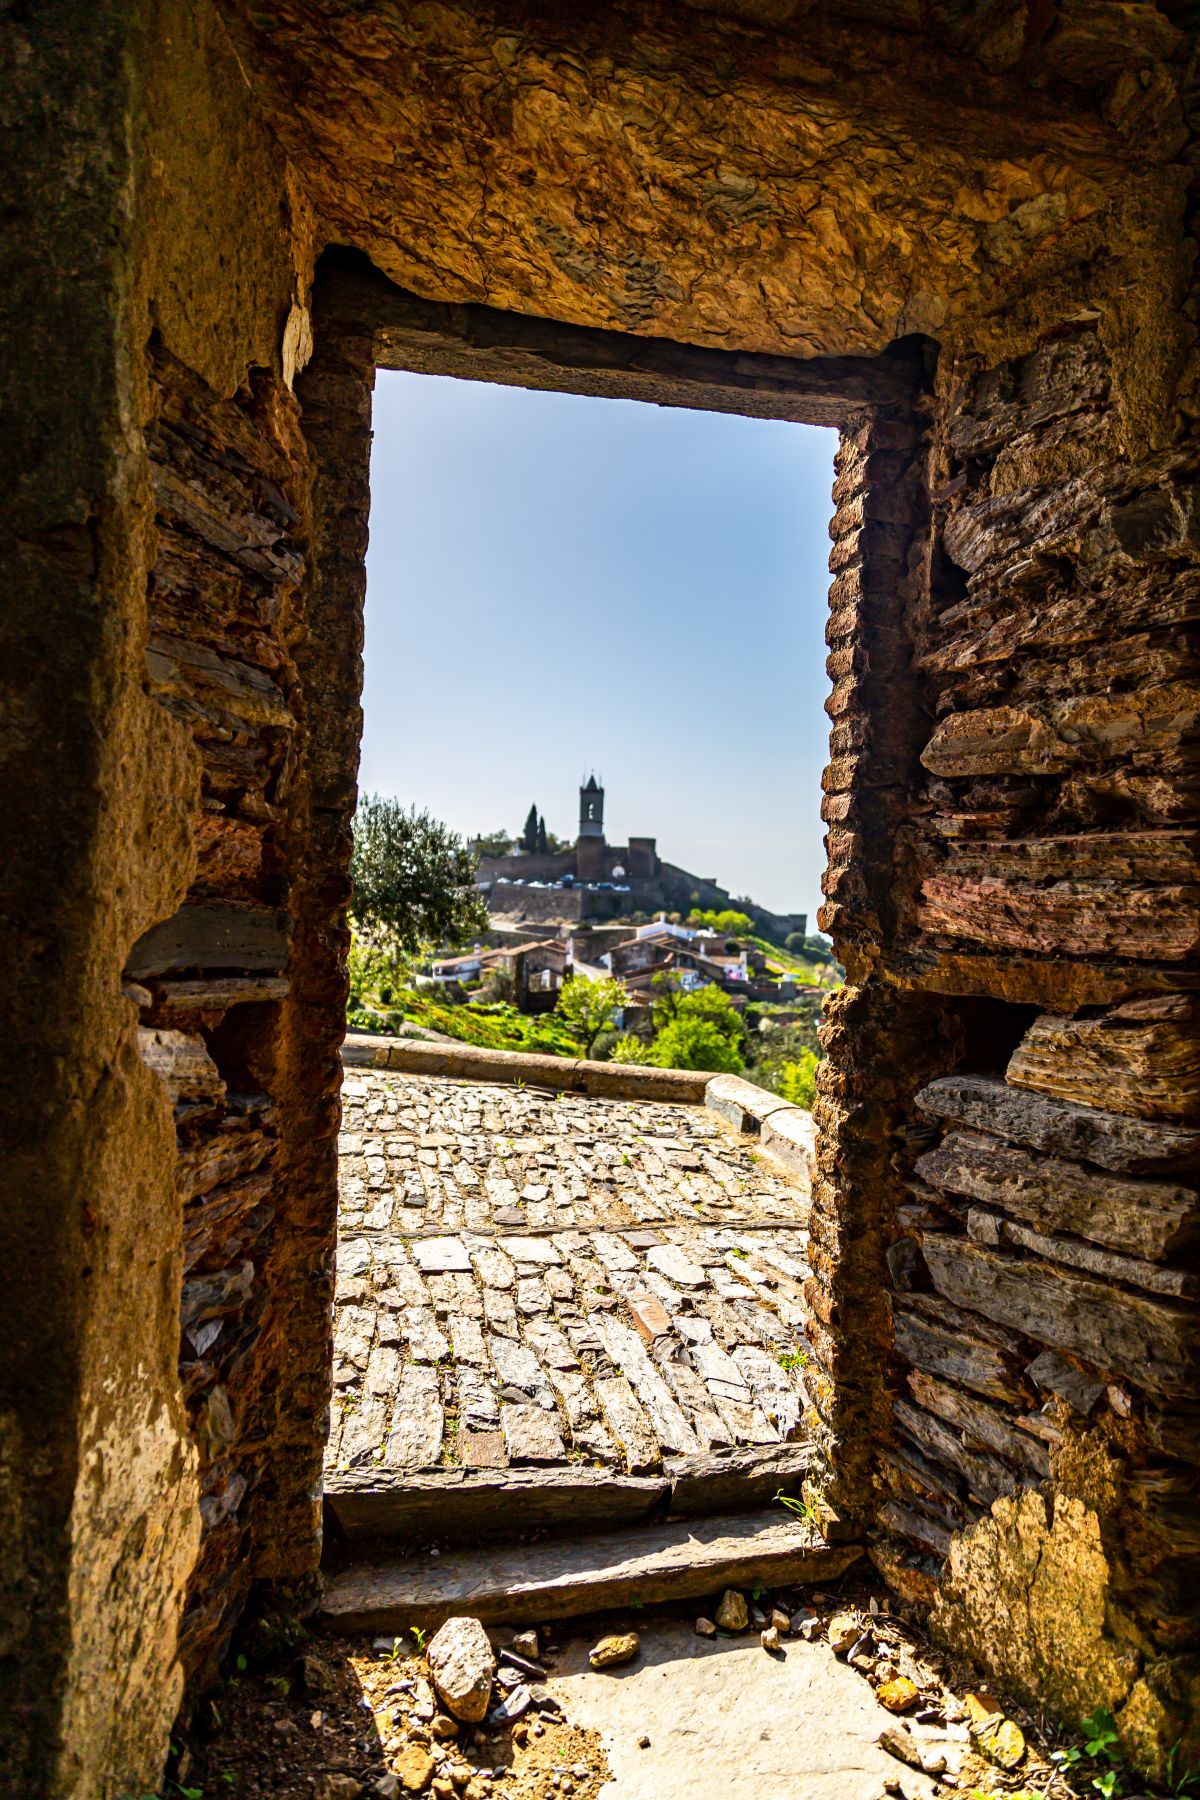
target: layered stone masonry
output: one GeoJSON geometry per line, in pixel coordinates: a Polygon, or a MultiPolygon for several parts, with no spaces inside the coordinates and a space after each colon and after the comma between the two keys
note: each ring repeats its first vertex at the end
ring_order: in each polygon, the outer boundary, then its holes
{"type": "Polygon", "coordinates": [[[326,1490],[332,1501],[365,1470],[391,1482],[428,1470],[589,1467],[648,1476],[674,1460],[803,1440],[811,1424],[804,1382],[807,1188],[713,1113],[698,1108],[355,1071],[345,1083],[333,1429],[326,1458],[326,1490]]]}
{"type": "MultiPolygon", "coordinates": [[[[1195,802],[1200,689],[1192,624],[1200,607],[1193,451],[1126,459],[1102,338],[1091,321],[1049,334],[1028,354],[990,369],[965,371],[947,409],[937,505],[946,560],[914,639],[914,666],[931,723],[897,852],[897,934],[888,951],[894,973],[923,986],[947,1021],[942,1078],[923,1083],[891,1158],[905,1189],[887,1227],[895,1357],[890,1446],[880,1456],[881,1523],[911,1554],[882,1553],[896,1580],[928,1599],[952,1535],[977,1522],[998,1498],[1049,1482],[1098,1510],[1111,1627],[1130,1650],[1114,1705],[1143,1663],[1188,1641],[1196,1572],[1200,1445],[1194,1394],[1200,1347],[1196,952],[1200,939],[1195,802]]],[[[984,1654],[984,1630],[959,1557],[957,1580],[968,1649],[984,1654]]],[[[1013,1672],[1063,1705],[1074,1702],[1059,1670],[1026,1675],[1015,1651],[1013,1672]]]]}
{"type": "Polygon", "coordinates": [[[296,591],[306,569],[302,447],[292,395],[264,374],[231,400],[217,395],[181,364],[161,350],[152,361],[156,416],[148,433],[158,538],[149,599],[148,683],[159,704],[190,727],[201,763],[200,808],[192,823],[197,869],[185,905],[135,944],[126,969],[127,991],[140,1002],[142,1056],[162,1076],[175,1107],[178,1149],[176,1189],[183,1213],[184,1277],[181,1307],[180,1377],[200,1458],[202,1539],[180,1632],[180,1656],[190,1677],[202,1679],[214,1669],[249,1590],[252,1567],[252,1504],[268,1467],[272,1398],[261,1355],[269,1312],[268,1278],[278,1217],[280,1124],[273,1047],[288,986],[291,916],[284,826],[298,767],[298,672],[290,647],[296,591]]]}

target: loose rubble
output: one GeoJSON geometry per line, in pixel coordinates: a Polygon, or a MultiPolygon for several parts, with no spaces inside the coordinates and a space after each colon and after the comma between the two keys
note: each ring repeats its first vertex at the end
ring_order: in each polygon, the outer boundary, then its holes
{"type": "MultiPolygon", "coordinates": [[[[610,1777],[600,1740],[564,1716],[563,1688],[554,1692],[554,1634],[485,1630],[478,1620],[461,1617],[439,1628],[421,1656],[409,1636],[309,1642],[296,1656],[286,1676],[233,1678],[217,1704],[222,1723],[208,1750],[207,1789],[229,1800],[405,1800],[423,1794],[439,1800],[594,1800],[610,1777]],[[483,1694],[486,1714],[471,1719],[483,1694]],[[312,1693],[325,1696],[314,1711],[312,1693]]],[[[754,1616],[762,1649],[775,1659],[836,1655],[870,1685],[881,1708],[877,1742],[897,1766],[883,1791],[914,1799],[913,1773],[948,1794],[990,1797],[1021,1790],[1054,1800],[1093,1795],[1086,1781],[1074,1788],[1048,1759],[1034,1720],[972,1684],[972,1673],[930,1648],[885,1596],[844,1597],[836,1607],[826,1593],[762,1592],[751,1596],[732,1588],[713,1598],[712,1614],[687,1615],[694,1656],[720,1655],[720,1633],[745,1634],[754,1616]]],[[[654,1617],[635,1630],[614,1614],[611,1629],[591,1640],[586,1659],[599,1681],[653,1643],[654,1617]]],[[[651,1748],[654,1712],[639,1725],[631,1746],[651,1748]]]]}

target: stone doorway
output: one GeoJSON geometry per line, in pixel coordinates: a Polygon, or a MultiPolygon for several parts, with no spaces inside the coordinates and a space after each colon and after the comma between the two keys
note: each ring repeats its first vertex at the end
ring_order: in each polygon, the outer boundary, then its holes
{"type": "MultiPolygon", "coordinates": [[[[333,1426],[324,1460],[330,1556],[338,1563],[366,1539],[472,1541],[554,1526],[607,1527],[645,1518],[766,1508],[781,1489],[796,1499],[820,1462],[823,1485],[841,1505],[868,1454],[866,1417],[838,1418],[839,1395],[812,1349],[812,1297],[837,1276],[807,1262],[808,1171],[775,1170],[717,1114],[626,1097],[599,1101],[353,1071],[345,1096],[333,1426]],[[677,1190],[691,1164],[719,1205],[677,1190]],[[643,1181],[636,1208],[623,1203],[614,1168],[643,1181]]],[[[881,615],[872,668],[889,713],[888,757],[911,729],[915,703],[896,624],[906,596],[896,568],[925,527],[916,405],[928,372],[923,345],[904,343],[883,356],[799,363],[702,351],[469,308],[435,307],[396,290],[355,254],[328,253],[315,294],[315,358],[298,385],[318,463],[317,512],[337,536],[323,556],[319,613],[337,624],[326,658],[344,670],[346,638],[360,632],[366,499],[370,386],[379,366],[838,426],[844,433],[834,490],[834,682],[861,623],[844,601],[857,584],[881,615]],[[871,495],[872,469],[889,476],[877,502],[871,495]]],[[[323,692],[311,728],[354,768],[358,698],[323,692]]],[[[893,789],[881,780],[865,804],[871,831],[860,834],[859,903],[873,835],[883,911],[893,789]]],[[[859,775],[871,759],[842,683],[828,703],[844,768],[859,775]]],[[[861,1361],[872,1391],[880,1373],[870,1332],[862,1332],[842,1367],[861,1361]]],[[[853,1255],[876,1266],[879,1235],[866,1235],[843,1267],[853,1278],[853,1255]]],[[[844,909],[850,891],[835,880],[832,896],[844,909]]],[[[872,1100],[887,1114],[886,1082],[872,1100]]]]}

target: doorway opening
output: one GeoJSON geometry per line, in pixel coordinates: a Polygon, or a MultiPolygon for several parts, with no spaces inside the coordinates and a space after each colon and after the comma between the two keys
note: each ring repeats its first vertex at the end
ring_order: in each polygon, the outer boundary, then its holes
{"type": "Polygon", "coordinates": [[[344,1092],[335,1395],[324,1482],[332,1536],[467,1541],[541,1528],[621,1525],[659,1511],[732,1511],[800,1491],[814,1455],[805,1300],[809,1144],[784,1139],[785,1122],[809,1133],[820,1010],[842,975],[814,919],[824,858],[819,796],[827,758],[825,600],[836,433],[830,426],[381,368],[374,387],[359,853],[363,859],[351,956],[350,1053],[355,1062],[390,1058],[394,1073],[350,1067],[344,1092]],[[457,940],[390,928],[379,864],[397,842],[427,874],[462,880],[444,856],[448,831],[474,861],[457,940]],[[760,1097],[725,1113],[703,1103],[710,1078],[741,1076],[760,1097]],[[597,1065],[603,1091],[571,1091],[578,1063],[597,1065]],[[502,1063],[514,1051],[546,1059],[533,1076],[502,1063]],[[460,1045],[480,1054],[477,1080],[464,1079],[460,1045]]]}

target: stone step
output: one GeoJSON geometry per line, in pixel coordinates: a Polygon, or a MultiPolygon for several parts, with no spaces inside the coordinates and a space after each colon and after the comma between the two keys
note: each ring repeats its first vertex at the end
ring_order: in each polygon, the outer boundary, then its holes
{"type": "Polygon", "coordinates": [[[673,1521],[643,1529],[498,1549],[379,1559],[327,1577],[320,1615],[327,1629],[342,1631],[401,1631],[414,1625],[432,1629],[452,1615],[472,1615],[488,1623],[528,1623],[584,1615],[624,1605],[710,1596],[727,1586],[751,1586],[757,1578],[774,1587],[836,1579],[863,1554],[856,1544],[825,1544],[801,1521],[761,1511],[698,1521],[673,1521]]]}
{"type": "Polygon", "coordinates": [[[348,1539],[400,1539],[410,1544],[433,1540],[439,1543],[495,1541],[535,1530],[596,1529],[631,1524],[654,1513],[698,1516],[768,1505],[782,1486],[793,1493],[815,1459],[812,1443],[789,1443],[702,1456],[667,1458],[662,1473],[635,1477],[613,1470],[597,1470],[571,1463],[550,1467],[501,1469],[449,1467],[433,1472],[403,1471],[390,1478],[379,1466],[344,1471],[326,1480],[325,1499],[337,1533],[348,1539]]]}

